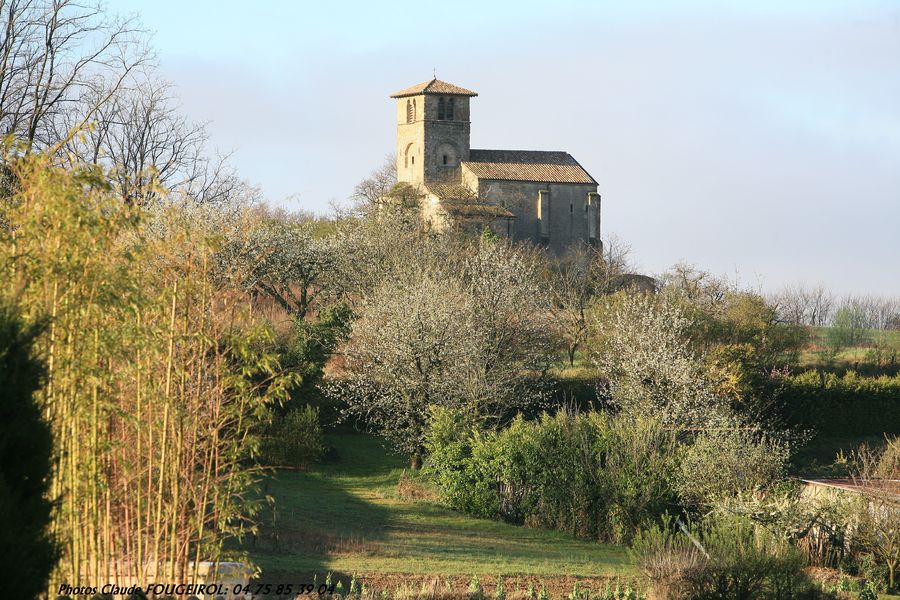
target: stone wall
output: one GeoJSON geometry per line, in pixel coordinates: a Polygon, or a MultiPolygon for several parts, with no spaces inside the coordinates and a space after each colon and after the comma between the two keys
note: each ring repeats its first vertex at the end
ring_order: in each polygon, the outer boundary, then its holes
{"type": "MultiPolygon", "coordinates": [[[[566,184],[485,180],[476,180],[479,197],[485,201],[503,205],[517,216],[512,225],[513,239],[517,241],[530,241],[535,244],[544,244],[555,254],[562,254],[578,241],[590,242],[589,218],[595,218],[597,222],[593,229],[599,241],[600,232],[599,219],[600,210],[588,210],[588,195],[596,192],[596,186],[588,184],[566,184]],[[539,216],[539,192],[549,192],[548,214],[539,216]],[[541,235],[541,219],[549,221],[546,226],[547,237],[541,235]]],[[[473,177],[463,169],[463,180],[469,182],[473,177]]]]}
{"type": "Polygon", "coordinates": [[[470,141],[470,105],[468,97],[454,96],[454,118],[450,120],[437,120],[439,95],[421,95],[397,99],[397,169],[398,181],[420,184],[426,181],[459,181],[459,162],[469,159],[470,141]],[[407,123],[407,101],[416,103],[415,115],[416,119],[413,123],[407,123]]]}

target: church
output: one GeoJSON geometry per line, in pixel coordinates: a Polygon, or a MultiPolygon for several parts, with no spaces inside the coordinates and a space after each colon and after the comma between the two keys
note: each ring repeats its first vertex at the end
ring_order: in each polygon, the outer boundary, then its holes
{"type": "Polygon", "coordinates": [[[398,188],[415,190],[415,196],[421,207],[423,219],[436,231],[458,228],[477,231],[489,226],[496,234],[518,241],[529,241],[559,255],[579,242],[600,246],[600,197],[595,179],[567,152],[555,151],[471,149],[470,144],[470,99],[477,96],[476,92],[435,79],[396,92],[389,97],[397,100],[397,136],[396,169],[398,188]]]}

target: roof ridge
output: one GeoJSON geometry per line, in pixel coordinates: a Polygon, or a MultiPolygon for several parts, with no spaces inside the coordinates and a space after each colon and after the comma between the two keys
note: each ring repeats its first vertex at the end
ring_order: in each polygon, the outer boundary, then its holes
{"type": "Polygon", "coordinates": [[[597,185],[597,182],[571,154],[564,151],[533,150],[529,151],[515,150],[488,150],[472,149],[468,160],[462,161],[462,165],[480,179],[487,179],[557,183],[573,183],[597,185]]]}
{"type": "Polygon", "coordinates": [[[430,94],[438,94],[464,96],[474,97],[478,95],[476,92],[448,82],[440,80],[435,77],[431,79],[401,90],[390,95],[391,98],[398,98],[415,95],[430,94]]]}
{"type": "Polygon", "coordinates": [[[562,150],[533,150],[511,149],[487,148],[472,148],[470,151],[506,152],[534,152],[549,153],[553,153],[570,154],[566,151],[562,150]]]}

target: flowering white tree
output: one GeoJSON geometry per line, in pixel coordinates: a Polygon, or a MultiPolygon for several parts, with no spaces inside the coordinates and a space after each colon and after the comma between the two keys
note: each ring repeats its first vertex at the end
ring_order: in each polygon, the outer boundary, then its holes
{"type": "Polygon", "coordinates": [[[302,215],[274,214],[263,211],[254,218],[248,218],[243,226],[229,232],[217,255],[220,278],[244,289],[270,297],[289,314],[302,320],[313,302],[324,289],[323,282],[333,269],[336,261],[333,242],[327,238],[320,238],[315,235],[314,225],[302,215]]]}
{"type": "Polygon", "coordinates": [[[496,241],[471,245],[460,260],[434,260],[445,255],[425,252],[432,242],[420,246],[419,260],[391,273],[360,305],[360,317],[353,325],[350,341],[345,350],[347,372],[330,386],[330,392],[347,402],[349,414],[359,417],[411,459],[412,467],[420,466],[429,406],[467,407],[481,417],[499,419],[515,407],[541,400],[544,369],[553,356],[552,343],[545,321],[548,303],[537,276],[537,259],[529,251],[496,241]]]}
{"type": "Polygon", "coordinates": [[[591,357],[605,383],[612,402],[624,411],[655,416],[667,424],[688,427],[699,427],[724,415],[727,411],[725,404],[714,392],[713,386],[705,375],[702,360],[690,349],[686,334],[690,322],[675,304],[650,295],[619,293],[599,307],[593,320],[594,340],[591,357]]]}

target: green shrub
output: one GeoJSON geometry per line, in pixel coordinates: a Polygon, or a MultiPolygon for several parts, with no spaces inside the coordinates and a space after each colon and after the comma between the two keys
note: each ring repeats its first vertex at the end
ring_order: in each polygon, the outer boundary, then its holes
{"type": "Polygon", "coordinates": [[[561,530],[588,539],[627,541],[643,521],[661,514],[676,499],[670,485],[675,467],[675,435],[656,421],[644,418],[628,419],[597,413],[572,414],[564,411],[552,416],[546,413],[533,422],[518,417],[506,429],[484,433],[462,412],[439,408],[432,413],[427,443],[429,456],[425,472],[434,479],[446,504],[470,515],[561,530]]]}
{"type": "Polygon", "coordinates": [[[315,319],[307,318],[295,318],[290,331],[279,340],[277,350],[279,354],[282,367],[286,370],[296,373],[300,376],[300,383],[291,390],[291,397],[286,405],[288,409],[301,408],[308,403],[324,409],[320,416],[327,424],[338,420],[339,408],[333,401],[320,391],[323,376],[324,366],[331,356],[336,346],[346,338],[352,315],[350,308],[345,304],[339,303],[321,307],[318,311],[315,319]]]}
{"type": "Polygon", "coordinates": [[[676,487],[683,501],[690,505],[707,509],[718,500],[749,492],[758,492],[783,476],[789,453],[787,445],[779,440],[759,432],[742,428],[735,424],[734,428],[723,428],[704,431],[697,436],[693,443],[685,448],[680,461],[676,487]]]}
{"type": "Polygon", "coordinates": [[[640,568],[651,581],[656,595],[674,600],[775,600],[820,597],[822,593],[804,573],[805,557],[800,550],[745,518],[716,516],[691,530],[696,544],[669,519],[664,519],[662,524],[649,527],[637,535],[632,546],[632,551],[640,568]]]}
{"type": "Polygon", "coordinates": [[[874,587],[867,584],[865,588],[861,590],[858,596],[859,600],[878,600],[878,595],[877,591],[874,587]]]}
{"type": "Polygon", "coordinates": [[[779,406],[783,417],[788,424],[798,427],[812,429],[822,436],[849,437],[869,435],[881,435],[885,433],[900,434],[900,375],[872,377],[864,377],[853,371],[849,371],[840,377],[832,373],[823,373],[816,371],[807,371],[801,374],[786,377],[783,381],[784,387],[780,395],[779,406]]]}
{"type": "Polygon", "coordinates": [[[275,419],[268,428],[262,444],[262,461],[269,466],[289,466],[305,468],[321,460],[324,454],[325,446],[320,424],[318,408],[307,405],[301,409],[291,409],[284,417],[275,419]]]}

